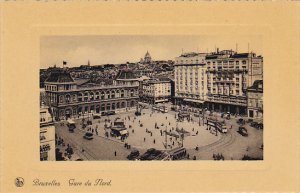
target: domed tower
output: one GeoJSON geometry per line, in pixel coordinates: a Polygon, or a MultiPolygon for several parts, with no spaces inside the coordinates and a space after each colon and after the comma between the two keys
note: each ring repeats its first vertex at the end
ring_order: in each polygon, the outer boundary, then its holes
{"type": "Polygon", "coordinates": [[[151,63],[152,61],[151,57],[148,51],[147,52],[145,55],[144,59],[144,63],[151,63]]]}

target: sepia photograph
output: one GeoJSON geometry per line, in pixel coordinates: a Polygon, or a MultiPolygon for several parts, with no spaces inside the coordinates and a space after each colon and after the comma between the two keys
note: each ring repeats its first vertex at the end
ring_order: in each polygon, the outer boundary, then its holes
{"type": "Polygon", "coordinates": [[[211,160],[222,161],[233,160],[263,160],[263,60],[262,39],[258,36],[241,36],[233,40],[210,36],[128,36],[42,36],[40,42],[40,161],[79,161],[102,160],[150,161],[211,160]]]}

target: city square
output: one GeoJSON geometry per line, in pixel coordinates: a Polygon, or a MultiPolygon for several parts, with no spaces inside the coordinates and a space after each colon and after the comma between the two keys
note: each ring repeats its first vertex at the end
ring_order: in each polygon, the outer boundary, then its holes
{"type": "MultiPolygon", "coordinates": [[[[170,136],[165,137],[165,133],[161,133],[161,131],[169,130],[173,131],[177,128],[184,128],[191,134],[183,139],[183,145],[187,150],[190,160],[194,157],[205,160],[213,159],[213,155],[222,154],[225,159],[241,159],[245,155],[256,157],[262,157],[262,131],[246,125],[249,132],[249,137],[244,137],[237,133],[238,124],[236,123],[237,117],[230,120],[225,120],[230,129],[228,133],[225,134],[218,132],[216,136],[215,131],[207,129],[208,127],[201,117],[199,122],[199,117],[193,117],[191,121],[184,121],[180,122],[175,119],[176,112],[172,111],[164,113],[147,108],[142,110],[141,116],[136,116],[133,111],[126,112],[115,115],[106,116],[94,120],[90,114],[75,120],[76,126],[74,133],[70,133],[68,128],[64,122],[58,122],[56,126],[56,133],[63,139],[65,144],[70,144],[75,151],[75,156],[70,160],[127,160],[127,157],[133,149],[137,150],[141,153],[145,153],[147,149],[153,148],[165,151],[182,146],[182,140],[178,138],[170,136]],[[114,137],[104,135],[110,129],[105,129],[106,125],[110,125],[116,118],[120,118],[124,120],[126,128],[128,128],[129,136],[124,140],[114,137]],[[93,132],[95,137],[91,140],[87,140],[83,138],[84,134],[89,130],[93,132]],[[90,127],[82,128],[82,119],[91,120],[92,124],[90,127]],[[126,144],[131,145],[130,149],[123,146],[126,144]],[[165,144],[167,138],[167,144],[170,144],[166,149],[165,144]],[[159,129],[155,128],[155,125],[158,125],[159,129]]],[[[204,120],[208,117],[216,117],[217,119],[222,120],[219,113],[215,113],[211,116],[207,113],[204,120]]],[[[170,103],[166,105],[170,107],[170,103]]]]}
{"type": "MultiPolygon", "coordinates": [[[[65,60],[61,61],[62,67],[54,65],[40,70],[40,127],[40,143],[41,161],[46,160],[67,161],[110,160],[132,160],[141,161],[160,160],[164,161],[179,160],[263,160],[263,56],[248,50],[242,53],[232,49],[221,50],[216,47],[212,52],[182,52],[178,54],[178,49],[168,45],[161,45],[160,40],[169,38],[165,37],[158,38],[141,36],[140,41],[155,42],[157,48],[166,46],[170,50],[174,50],[177,55],[161,56],[163,60],[154,60],[147,49],[143,58],[136,62],[102,63],[98,62],[94,64],[88,59],[86,64],[76,66],[77,60],[70,62],[65,60]]],[[[86,40],[96,40],[89,45],[95,49],[114,47],[123,47],[130,51],[128,44],[124,45],[118,43],[117,39],[129,43],[133,46],[140,47],[140,43],[132,41],[132,37],[81,37],[70,39],[80,46],[84,44],[86,40]],[[105,46],[98,42],[106,42],[105,46]]],[[[68,39],[51,37],[44,40],[56,44],[62,52],[66,52],[64,41],[68,39]]],[[[48,58],[49,51],[46,45],[42,58],[48,58]]],[[[171,37],[172,42],[183,43],[183,39],[171,37]]],[[[135,57],[132,53],[128,52],[121,57],[127,58],[135,57]]],[[[194,41],[188,43],[193,46],[194,41]]]]}

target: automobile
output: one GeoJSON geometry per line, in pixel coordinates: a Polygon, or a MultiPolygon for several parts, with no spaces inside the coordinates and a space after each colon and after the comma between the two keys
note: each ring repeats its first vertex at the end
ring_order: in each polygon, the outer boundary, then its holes
{"type": "Polygon", "coordinates": [[[251,128],[252,127],[256,127],[258,123],[254,121],[250,123],[251,128]]]}
{"type": "Polygon", "coordinates": [[[132,150],[131,152],[127,157],[128,160],[133,160],[137,159],[140,154],[141,153],[137,150],[132,150]]]}
{"type": "Polygon", "coordinates": [[[99,115],[93,115],[93,119],[100,119],[102,117],[99,115]]]}
{"type": "Polygon", "coordinates": [[[153,148],[151,148],[147,150],[144,154],[140,156],[139,160],[152,160],[156,158],[154,157],[156,157],[162,153],[162,152],[153,148]]]}
{"type": "Polygon", "coordinates": [[[137,111],[135,113],[136,116],[140,116],[141,114],[141,112],[137,111]]]}
{"type": "Polygon", "coordinates": [[[88,140],[92,140],[93,138],[93,133],[88,132],[87,131],[83,137],[84,138],[88,140]]]}
{"type": "Polygon", "coordinates": [[[237,121],[237,123],[242,125],[245,124],[245,120],[241,118],[240,117],[237,121]]]}
{"type": "Polygon", "coordinates": [[[248,133],[246,128],[244,127],[239,127],[238,133],[242,135],[243,136],[248,136],[248,133]]]}
{"type": "Polygon", "coordinates": [[[101,115],[104,116],[115,115],[116,114],[115,111],[108,111],[106,112],[102,112],[101,115]]]}
{"type": "Polygon", "coordinates": [[[257,129],[263,129],[263,123],[258,123],[256,126],[257,129]]]}

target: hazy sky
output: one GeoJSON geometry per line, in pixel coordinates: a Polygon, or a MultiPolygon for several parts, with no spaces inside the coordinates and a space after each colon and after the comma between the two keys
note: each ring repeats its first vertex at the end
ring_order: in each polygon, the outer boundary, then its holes
{"type": "Polygon", "coordinates": [[[46,68],[53,65],[62,66],[62,61],[67,61],[67,66],[72,67],[87,64],[88,59],[91,65],[98,65],[110,63],[112,64],[116,64],[128,62],[138,62],[142,58],[148,50],[153,60],[173,60],[183,52],[210,52],[215,50],[215,46],[221,49],[236,49],[236,44],[238,44],[238,52],[248,52],[248,42],[250,46],[250,51],[256,52],[259,56],[263,54],[263,44],[260,36],[239,36],[234,38],[227,36],[222,37],[216,36],[177,36],[170,35],[166,36],[136,36],[118,35],[116,36],[45,36],[41,38],[41,59],[41,68],[46,68]]]}

